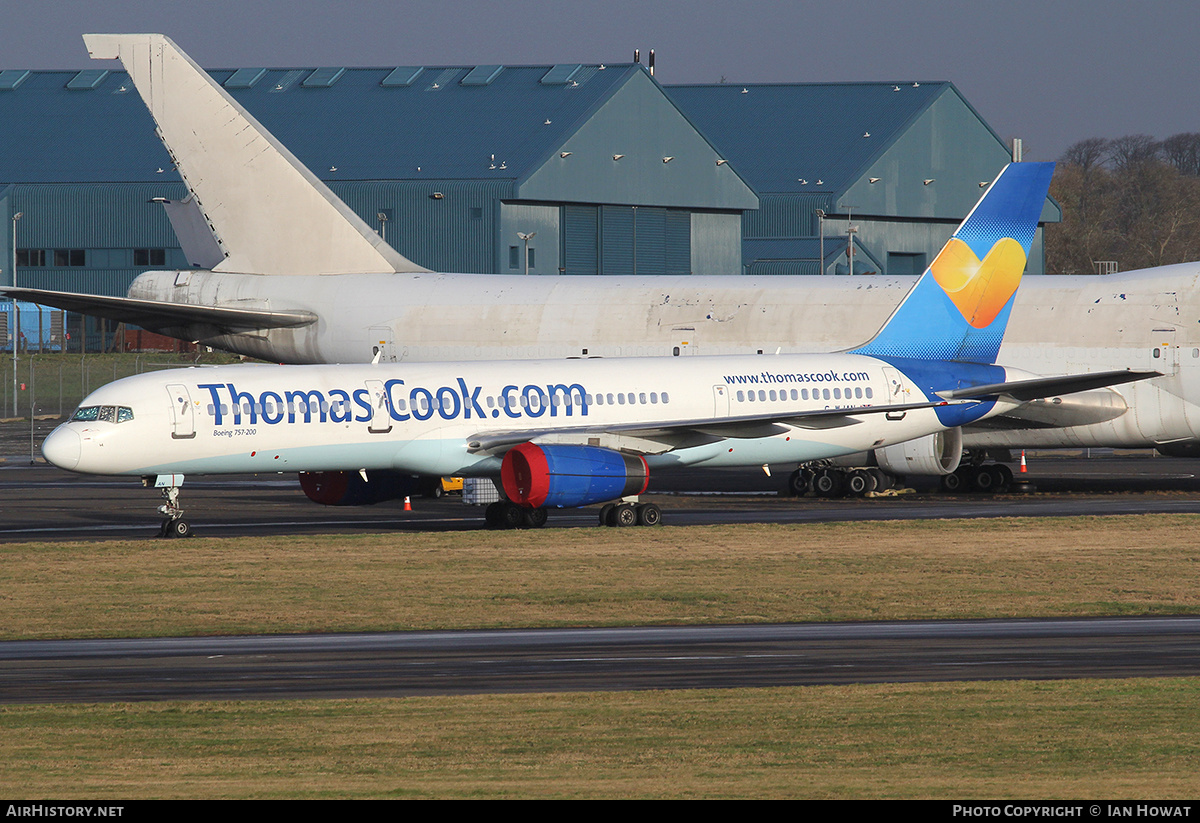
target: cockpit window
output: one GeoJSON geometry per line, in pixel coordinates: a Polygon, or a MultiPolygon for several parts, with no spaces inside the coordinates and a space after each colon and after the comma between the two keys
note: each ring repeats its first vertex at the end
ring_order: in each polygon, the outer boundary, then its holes
{"type": "Polygon", "coordinates": [[[129,407],[105,406],[90,406],[78,408],[70,420],[88,422],[95,421],[115,423],[120,423],[134,419],[133,410],[129,407]]]}

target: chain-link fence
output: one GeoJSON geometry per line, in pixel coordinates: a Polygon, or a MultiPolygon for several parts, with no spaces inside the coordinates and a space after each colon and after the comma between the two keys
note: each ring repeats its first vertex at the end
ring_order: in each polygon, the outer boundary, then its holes
{"type": "Polygon", "coordinates": [[[28,458],[31,463],[38,457],[42,441],[62,419],[69,417],[87,394],[105,384],[121,378],[150,371],[199,365],[213,365],[238,362],[240,358],[222,353],[194,353],[177,355],[168,353],[116,354],[86,354],[72,353],[18,354],[15,365],[11,353],[0,354],[0,463],[28,458]]]}
{"type": "Polygon", "coordinates": [[[105,384],[121,378],[149,371],[192,366],[237,362],[239,358],[221,353],[206,353],[179,355],[156,353],[130,354],[47,354],[18,354],[15,361],[11,354],[0,356],[0,419],[10,422],[17,420],[61,418],[70,414],[87,394],[105,384]]]}

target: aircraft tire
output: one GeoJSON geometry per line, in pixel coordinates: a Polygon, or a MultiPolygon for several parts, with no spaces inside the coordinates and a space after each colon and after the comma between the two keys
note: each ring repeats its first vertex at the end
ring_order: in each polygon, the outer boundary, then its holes
{"type": "Polygon", "coordinates": [[[513,529],[522,527],[524,519],[524,513],[521,507],[518,506],[510,501],[506,501],[502,505],[500,512],[500,518],[501,527],[505,529],[513,529]]]}
{"type": "Polygon", "coordinates": [[[972,469],[969,479],[969,484],[972,491],[979,493],[990,493],[996,490],[997,475],[993,472],[993,467],[989,466],[977,466],[972,469]]]}
{"type": "Polygon", "coordinates": [[[866,493],[875,489],[875,479],[865,471],[857,470],[850,473],[846,480],[846,489],[849,494],[856,497],[862,496],[866,493]]]}
{"type": "Polygon", "coordinates": [[[614,525],[611,521],[611,514],[616,505],[617,504],[609,503],[601,507],[599,515],[599,525],[603,527],[608,527],[614,525]]]}
{"type": "Polygon", "coordinates": [[[957,493],[963,491],[964,479],[958,471],[941,476],[941,486],[944,492],[957,493]]]}
{"type": "Polygon", "coordinates": [[[877,468],[871,468],[866,471],[875,479],[875,486],[874,490],[880,492],[889,490],[893,488],[894,484],[892,476],[877,468]]]}
{"type": "Polygon", "coordinates": [[[637,523],[641,526],[656,526],[661,523],[662,513],[658,506],[654,504],[645,504],[637,507],[637,523]]]}
{"type": "Polygon", "coordinates": [[[789,476],[788,483],[788,491],[793,495],[798,496],[802,496],[806,494],[810,491],[812,479],[812,470],[799,468],[789,476]]]}
{"type": "Polygon", "coordinates": [[[844,493],[844,479],[840,471],[828,469],[819,473],[814,477],[812,485],[814,492],[821,497],[830,498],[841,497],[844,493]]]}
{"type": "Polygon", "coordinates": [[[635,508],[629,504],[622,504],[615,507],[611,516],[614,525],[618,527],[627,527],[636,525],[638,522],[638,514],[635,508]]]}
{"type": "Polygon", "coordinates": [[[169,522],[167,529],[168,536],[172,537],[185,538],[191,536],[191,527],[189,523],[182,519],[177,519],[169,522]]]}
{"type": "Polygon", "coordinates": [[[997,476],[997,486],[996,491],[1001,492],[1006,492],[1010,490],[1013,484],[1014,478],[1012,471],[1007,465],[1001,464],[996,464],[994,468],[997,476]]]}
{"type": "Polygon", "coordinates": [[[548,510],[544,507],[537,507],[539,508],[522,509],[522,528],[541,528],[546,524],[548,517],[548,510]]]}

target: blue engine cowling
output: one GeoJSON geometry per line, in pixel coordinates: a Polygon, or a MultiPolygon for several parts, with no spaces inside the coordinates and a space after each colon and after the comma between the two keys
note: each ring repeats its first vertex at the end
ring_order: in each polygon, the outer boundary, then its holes
{"type": "Polygon", "coordinates": [[[352,506],[369,505],[410,496],[427,495],[441,479],[417,476],[391,471],[370,471],[366,482],[358,472],[341,471],[305,472],[299,473],[301,487],[308,498],[317,503],[333,506],[352,506]]]}
{"type": "Polygon", "coordinates": [[[501,472],[504,491],[512,502],[528,507],[578,507],[645,493],[649,478],[648,467],[644,458],[594,446],[560,445],[536,445],[528,442],[510,449],[503,459],[501,472]]]}

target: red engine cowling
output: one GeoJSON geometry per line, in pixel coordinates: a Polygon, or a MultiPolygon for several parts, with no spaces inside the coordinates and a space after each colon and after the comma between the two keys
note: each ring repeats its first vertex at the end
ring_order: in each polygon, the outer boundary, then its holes
{"type": "Polygon", "coordinates": [[[503,459],[501,476],[505,492],[512,502],[528,507],[579,507],[644,493],[650,480],[645,458],[595,446],[557,445],[539,445],[524,443],[509,450],[503,459]]]}

